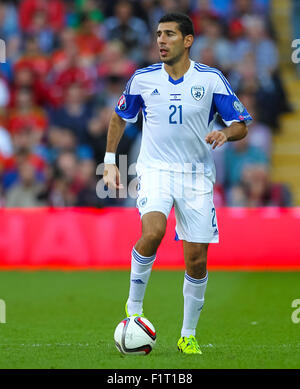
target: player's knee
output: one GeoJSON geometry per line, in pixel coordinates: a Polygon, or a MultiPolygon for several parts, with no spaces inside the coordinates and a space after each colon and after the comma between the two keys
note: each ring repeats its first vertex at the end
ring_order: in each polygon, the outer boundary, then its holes
{"type": "Polygon", "coordinates": [[[144,240],[145,240],[151,244],[158,246],[164,236],[165,232],[165,228],[163,227],[156,227],[150,231],[144,232],[143,235],[144,240]]]}
{"type": "Polygon", "coordinates": [[[197,255],[190,257],[187,262],[187,266],[188,274],[196,278],[201,278],[205,276],[206,275],[206,271],[207,259],[206,255],[197,255]]]}
{"type": "Polygon", "coordinates": [[[206,267],[207,261],[205,257],[197,257],[195,258],[191,258],[189,262],[190,266],[198,268],[202,268],[206,267]]]}

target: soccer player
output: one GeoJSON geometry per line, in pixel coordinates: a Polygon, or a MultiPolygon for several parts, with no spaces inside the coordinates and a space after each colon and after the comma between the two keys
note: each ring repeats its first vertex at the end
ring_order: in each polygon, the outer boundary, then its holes
{"type": "Polygon", "coordinates": [[[186,268],[183,285],[184,307],[183,323],[180,338],[177,344],[178,349],[185,354],[202,354],[195,336],[197,324],[204,302],[204,297],[208,279],[206,264],[209,243],[217,243],[219,238],[215,207],[213,203],[213,185],[215,181],[215,168],[211,151],[229,141],[235,141],[247,136],[247,125],[252,119],[232,90],[227,80],[219,70],[195,62],[189,58],[189,52],[194,36],[193,24],[187,15],[179,13],[169,13],[160,19],[157,30],[157,41],[161,62],[136,71],[129,80],[123,93],[111,118],[108,131],[104,173],[104,182],[108,187],[116,189],[122,188],[119,171],[115,163],[115,154],[124,130],[126,122],[135,122],[141,108],[143,113],[143,130],[141,147],[136,168],[139,181],[137,203],[142,223],[142,235],[133,248],[132,253],[129,297],[126,303],[126,315],[143,315],[143,299],[157,250],[165,233],[167,220],[170,210],[174,205],[176,220],[176,235],[183,243],[183,250],[186,268]],[[217,114],[220,114],[227,127],[218,131],[211,130],[217,114]]]}

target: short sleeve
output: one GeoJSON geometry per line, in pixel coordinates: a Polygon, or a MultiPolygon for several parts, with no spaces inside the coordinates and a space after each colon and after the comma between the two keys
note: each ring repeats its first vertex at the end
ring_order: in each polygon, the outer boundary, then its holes
{"type": "Polygon", "coordinates": [[[118,115],[126,121],[135,123],[137,120],[139,111],[143,104],[143,100],[141,96],[138,83],[134,74],[128,82],[124,91],[118,101],[115,111],[118,115]]]}
{"type": "Polygon", "coordinates": [[[247,111],[245,107],[236,96],[227,80],[221,72],[218,72],[216,76],[216,82],[213,94],[213,105],[222,118],[225,124],[229,126],[234,122],[245,122],[246,125],[251,124],[252,118],[247,111]]]}

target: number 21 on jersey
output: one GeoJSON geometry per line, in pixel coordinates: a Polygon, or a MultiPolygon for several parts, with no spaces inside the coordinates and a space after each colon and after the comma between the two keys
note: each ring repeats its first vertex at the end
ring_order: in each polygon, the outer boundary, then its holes
{"type": "Polygon", "coordinates": [[[169,123],[172,124],[182,124],[182,105],[179,105],[178,107],[174,105],[170,105],[169,108],[170,112],[169,119],[169,123]]]}

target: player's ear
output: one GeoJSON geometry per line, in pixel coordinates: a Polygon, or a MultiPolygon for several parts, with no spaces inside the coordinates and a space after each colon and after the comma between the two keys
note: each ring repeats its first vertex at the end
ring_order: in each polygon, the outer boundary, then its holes
{"type": "Polygon", "coordinates": [[[184,42],[185,48],[190,48],[192,46],[194,39],[193,35],[189,34],[191,35],[186,35],[184,39],[184,42]]]}

